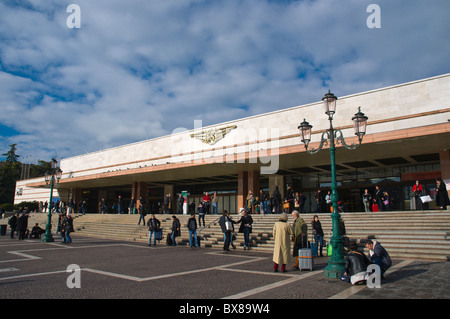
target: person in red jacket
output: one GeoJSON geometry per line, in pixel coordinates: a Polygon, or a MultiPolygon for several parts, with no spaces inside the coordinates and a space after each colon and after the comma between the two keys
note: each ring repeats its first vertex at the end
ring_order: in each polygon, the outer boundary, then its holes
{"type": "Polygon", "coordinates": [[[420,198],[423,194],[423,186],[419,183],[418,179],[412,189],[415,197],[416,206],[416,210],[421,210],[423,209],[422,202],[420,198]]]}

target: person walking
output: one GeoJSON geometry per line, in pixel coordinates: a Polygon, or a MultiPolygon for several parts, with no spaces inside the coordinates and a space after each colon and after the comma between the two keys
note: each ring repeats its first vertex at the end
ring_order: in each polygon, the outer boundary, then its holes
{"type": "Polygon", "coordinates": [[[369,194],[368,189],[365,189],[363,196],[362,194],[362,199],[364,207],[366,213],[370,212],[370,204],[372,201],[372,197],[370,193],[369,194]]]}
{"type": "Polygon", "coordinates": [[[172,246],[177,246],[177,244],[175,240],[175,238],[181,236],[181,227],[179,219],[174,215],[172,215],[173,222],[172,225],[172,231],[171,235],[172,241],[172,246]]]}
{"type": "Polygon", "coordinates": [[[17,226],[18,240],[21,240],[26,239],[26,233],[28,225],[28,216],[26,213],[22,213],[18,219],[17,222],[17,226]]]}
{"type": "Polygon", "coordinates": [[[291,268],[295,270],[299,270],[299,262],[298,258],[299,254],[298,249],[307,248],[307,225],[304,220],[304,219],[300,217],[298,211],[295,210],[291,213],[294,220],[293,229],[293,240],[294,244],[293,249],[293,257],[295,257],[295,264],[291,268]]]}
{"type": "Polygon", "coordinates": [[[156,233],[161,231],[160,226],[160,221],[156,218],[154,214],[152,214],[150,219],[148,220],[147,224],[149,232],[148,245],[151,246],[152,244],[151,245],[152,235],[153,237],[153,246],[157,245],[156,244],[156,233]]]}
{"type": "Polygon", "coordinates": [[[423,208],[422,202],[420,198],[423,194],[423,187],[419,182],[417,179],[415,183],[413,186],[412,191],[414,195],[415,201],[415,209],[418,210],[422,210],[423,208]]]}
{"type": "Polygon", "coordinates": [[[314,237],[315,242],[317,246],[319,249],[319,256],[322,257],[323,257],[323,241],[324,233],[321,224],[317,215],[315,215],[312,224],[312,229],[314,237]]]}
{"type": "Polygon", "coordinates": [[[189,233],[189,243],[191,248],[195,247],[199,248],[197,237],[196,228],[197,230],[197,224],[194,213],[192,213],[190,218],[189,218],[187,222],[187,226],[189,233]]]}
{"type": "Polygon", "coordinates": [[[136,205],[136,201],[133,196],[130,201],[129,206],[128,214],[134,214],[134,212],[136,205]]]}
{"type": "Polygon", "coordinates": [[[11,229],[10,236],[11,239],[14,239],[14,234],[17,228],[18,218],[19,214],[17,213],[16,213],[12,215],[12,216],[8,221],[8,223],[11,229]]]}
{"type": "Polygon", "coordinates": [[[139,206],[138,210],[140,217],[139,216],[138,226],[140,225],[141,219],[143,222],[143,226],[145,226],[145,215],[146,217],[145,204],[144,199],[141,197],[139,201],[139,206]]]}
{"type": "Polygon", "coordinates": [[[326,196],[325,197],[325,201],[327,209],[327,213],[331,213],[332,202],[331,199],[331,191],[328,191],[326,196]]]}
{"type": "Polygon", "coordinates": [[[218,203],[219,197],[218,199],[217,193],[214,193],[214,195],[212,199],[212,202],[213,214],[217,215],[218,213],[218,203]]]}
{"type": "Polygon", "coordinates": [[[436,207],[437,205],[440,210],[445,210],[447,209],[447,205],[450,205],[449,198],[445,183],[441,180],[443,179],[438,178],[436,181],[436,187],[435,191],[436,201],[436,207]]]}
{"type": "Polygon", "coordinates": [[[252,231],[252,226],[253,220],[252,218],[244,208],[242,211],[242,215],[240,219],[237,223],[240,223],[240,226],[238,232],[244,234],[244,250],[250,250],[250,238],[249,240],[250,235],[249,235],[252,231]]]}
{"type": "Polygon", "coordinates": [[[64,224],[65,216],[61,213],[59,214],[58,215],[58,221],[56,235],[59,231],[61,236],[61,237],[63,241],[62,243],[66,243],[65,229],[64,224]]]}
{"type": "Polygon", "coordinates": [[[201,202],[200,201],[198,208],[197,207],[198,213],[199,226],[201,227],[202,222],[203,220],[203,227],[207,226],[206,225],[205,222],[205,207],[203,203],[201,202]]]}
{"type": "Polygon", "coordinates": [[[207,191],[203,197],[203,205],[205,214],[209,214],[210,212],[211,197],[209,195],[207,191]]]}
{"type": "Polygon", "coordinates": [[[275,208],[275,214],[277,214],[281,213],[281,209],[282,201],[280,192],[278,186],[275,186],[275,189],[273,193],[273,205],[275,208]]]}
{"type": "Polygon", "coordinates": [[[322,213],[323,200],[321,190],[322,189],[318,189],[314,196],[316,203],[316,213],[322,213]]]}
{"type": "Polygon", "coordinates": [[[281,264],[281,271],[286,273],[286,264],[290,262],[290,243],[293,232],[290,226],[287,222],[288,218],[286,214],[282,213],[279,217],[278,222],[275,223],[273,229],[273,235],[275,242],[273,256],[274,268],[273,266],[274,272],[278,272],[279,265],[281,264]]]}
{"type": "Polygon", "coordinates": [[[179,194],[178,198],[177,199],[177,214],[183,214],[183,208],[184,202],[184,198],[182,194],[179,194]]]}
{"type": "Polygon", "coordinates": [[[378,206],[379,211],[381,212],[383,207],[383,193],[380,187],[377,184],[374,196],[374,200],[375,200],[378,206]]]}
{"type": "Polygon", "coordinates": [[[231,219],[227,210],[224,210],[222,215],[219,220],[219,225],[220,225],[225,237],[224,238],[224,243],[223,250],[226,251],[230,251],[229,247],[231,242],[231,238],[233,229],[233,224],[237,223],[231,219]]]}
{"type": "Polygon", "coordinates": [[[64,219],[64,225],[65,237],[65,243],[68,244],[72,243],[72,240],[69,233],[74,232],[73,223],[73,219],[71,215],[67,215],[64,219]]]}
{"type": "Polygon", "coordinates": [[[306,196],[301,192],[300,191],[298,202],[299,200],[299,213],[304,213],[305,211],[306,196]]]}
{"type": "Polygon", "coordinates": [[[118,214],[122,214],[123,212],[123,202],[122,197],[120,194],[118,197],[117,206],[117,210],[118,214]]]}
{"type": "Polygon", "coordinates": [[[100,206],[101,214],[107,214],[107,204],[105,199],[103,198],[102,198],[100,206]]]}
{"type": "Polygon", "coordinates": [[[285,200],[289,205],[288,213],[291,214],[294,209],[294,198],[295,196],[294,192],[290,186],[288,186],[286,192],[285,200]]]}

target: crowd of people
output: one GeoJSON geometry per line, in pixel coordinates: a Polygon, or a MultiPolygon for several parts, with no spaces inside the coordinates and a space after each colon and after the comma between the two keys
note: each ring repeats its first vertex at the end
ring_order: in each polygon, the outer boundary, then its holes
{"type": "MultiPolygon", "coordinates": [[[[291,186],[286,187],[284,197],[276,185],[272,194],[261,189],[256,194],[249,190],[244,202],[244,209],[253,214],[276,214],[285,213],[290,214],[295,210],[305,214],[308,199],[303,192],[294,191],[291,186]]],[[[137,200],[133,196],[126,204],[121,195],[112,202],[108,202],[104,197],[98,203],[98,213],[103,214],[111,213],[124,214],[140,214],[140,221],[145,225],[144,216],[148,214],[184,214],[183,208],[186,198],[181,194],[177,195],[175,200],[171,193],[164,195],[163,199],[157,202],[146,200],[141,197],[137,200]]],[[[445,183],[438,177],[435,188],[429,190],[432,197],[427,196],[425,187],[417,181],[412,187],[410,197],[413,201],[411,210],[421,210],[426,209],[429,202],[434,200],[437,209],[445,210],[450,203],[445,183]]],[[[365,212],[376,212],[392,210],[394,204],[398,206],[398,198],[395,202],[388,191],[382,189],[380,185],[376,185],[372,193],[366,187],[361,197],[362,202],[365,212]]],[[[201,216],[208,214],[218,214],[219,209],[218,205],[219,197],[216,192],[212,194],[205,192],[198,204],[193,200],[188,203],[188,214],[197,213],[201,216]]],[[[331,191],[318,189],[311,198],[313,202],[309,204],[308,212],[317,214],[322,213],[332,213],[332,200],[331,191]]],[[[86,200],[80,200],[78,204],[72,198],[67,202],[58,200],[51,206],[52,213],[61,214],[70,213],[86,214],[88,210],[88,204],[86,200]]],[[[46,213],[50,208],[48,202],[40,201],[36,212],[46,213]]],[[[347,212],[348,208],[343,201],[339,200],[337,204],[339,212],[347,212]]]]}
{"type": "MultiPolygon", "coordinates": [[[[239,225],[238,233],[242,233],[244,241],[244,250],[251,250],[250,236],[253,226],[253,220],[252,215],[274,213],[279,215],[279,220],[274,224],[273,233],[275,244],[273,253],[274,271],[278,272],[281,264],[281,271],[286,272],[286,265],[294,258],[293,270],[299,270],[299,249],[311,247],[308,241],[308,226],[300,214],[304,213],[306,198],[301,192],[294,192],[291,187],[287,188],[284,201],[279,190],[276,186],[273,194],[269,195],[261,189],[256,197],[250,189],[243,205],[235,221],[228,211],[224,210],[218,221],[224,236],[223,251],[229,252],[231,247],[236,248],[233,242],[235,230],[235,225],[239,225]],[[288,215],[292,216],[293,224],[288,224],[288,215]]],[[[350,249],[345,258],[345,272],[341,279],[353,283],[364,282],[368,277],[367,268],[369,264],[379,265],[382,275],[392,264],[388,253],[379,242],[368,239],[365,245],[369,252],[368,256],[356,249],[350,249]]],[[[218,214],[218,197],[216,193],[211,196],[206,192],[198,205],[190,208],[190,216],[185,226],[189,234],[189,247],[200,247],[200,238],[197,233],[198,228],[206,227],[205,220],[205,214],[218,214]]],[[[148,245],[153,246],[163,238],[161,223],[152,212],[148,222],[144,222],[147,212],[145,199],[140,197],[138,202],[132,197],[126,213],[120,194],[117,201],[111,208],[119,213],[140,214],[138,225],[142,224],[147,226],[149,231],[148,245]]],[[[52,211],[58,214],[58,220],[56,234],[60,233],[63,243],[68,244],[72,242],[70,234],[74,231],[72,213],[76,212],[77,207],[71,198],[68,204],[58,201],[52,206],[52,211]]],[[[19,241],[28,238],[40,238],[45,231],[36,223],[30,232],[28,228],[28,220],[29,212],[26,207],[13,215],[8,222],[11,228],[10,239],[17,233],[19,241]]],[[[388,192],[384,191],[377,184],[374,194],[369,193],[367,188],[363,193],[362,200],[366,212],[389,210],[390,201],[388,192]]],[[[311,225],[318,256],[323,256],[324,240],[324,233],[318,215],[314,215],[311,225]]],[[[438,179],[434,193],[434,198],[439,209],[445,209],[449,202],[448,193],[442,180],[438,179]]],[[[314,196],[316,202],[314,206],[316,212],[331,212],[331,194],[330,190],[324,197],[320,188],[314,196]]],[[[182,227],[180,221],[176,215],[172,215],[172,226],[166,238],[167,245],[177,246],[177,237],[181,237],[182,227]]],[[[423,203],[424,187],[417,180],[412,189],[411,197],[415,198],[418,203],[423,203]]],[[[167,194],[164,201],[164,213],[172,212],[171,195],[167,194]]],[[[176,211],[181,215],[185,198],[180,194],[176,201],[176,211]]],[[[86,213],[86,202],[82,200],[78,206],[78,212],[82,214],[86,213]]],[[[108,213],[106,202],[103,198],[99,206],[99,212],[108,213]]],[[[340,228],[340,235],[345,239],[345,226],[341,219],[340,228]]],[[[39,207],[45,213],[49,204],[40,202],[39,207]]],[[[339,205],[339,211],[347,211],[341,201],[339,205]]],[[[417,204],[416,209],[424,209],[421,205],[417,204]]]]}
{"type": "MultiPolygon", "coordinates": [[[[435,182],[435,186],[429,189],[430,194],[427,194],[427,189],[421,184],[419,180],[416,180],[409,195],[410,199],[410,210],[423,210],[428,209],[428,204],[434,200],[436,209],[442,210],[446,210],[450,202],[447,189],[445,184],[441,178],[437,178],[435,182]]],[[[374,212],[387,211],[391,210],[393,202],[389,192],[382,190],[380,186],[376,184],[374,194],[371,194],[366,188],[362,196],[362,200],[365,212],[374,212]]]]}
{"type": "MultiPolygon", "coordinates": [[[[15,240],[15,235],[17,235],[18,240],[31,239],[41,239],[42,234],[44,234],[45,230],[39,226],[39,223],[35,223],[30,232],[28,225],[28,220],[30,216],[30,210],[26,207],[22,207],[24,208],[19,208],[18,212],[14,213],[8,220],[8,224],[10,228],[10,238],[15,240]]],[[[69,244],[73,241],[70,236],[70,233],[74,232],[73,221],[71,214],[61,212],[58,214],[57,229],[55,234],[60,233],[64,244],[69,244]]]]}
{"type": "MultiPolygon", "coordinates": [[[[273,255],[274,271],[278,273],[280,264],[282,272],[287,272],[286,266],[294,258],[295,262],[291,269],[295,270],[299,270],[299,249],[308,248],[307,237],[308,228],[304,219],[300,217],[299,211],[293,210],[292,215],[293,222],[291,226],[288,222],[288,215],[284,213],[280,214],[279,218],[273,228],[273,235],[275,242],[273,255]],[[291,253],[291,242],[293,247],[291,253]]],[[[365,283],[369,276],[368,267],[371,263],[380,267],[381,279],[388,268],[393,264],[387,251],[377,240],[367,239],[364,244],[368,251],[368,256],[356,248],[351,246],[345,257],[345,271],[342,273],[341,280],[355,284],[365,283]]],[[[320,244],[323,239],[323,231],[318,216],[314,216],[312,224],[312,228],[316,245],[320,244]]],[[[323,256],[322,253],[321,248],[319,256],[323,256]]],[[[339,234],[344,235],[341,229],[339,234]]]]}

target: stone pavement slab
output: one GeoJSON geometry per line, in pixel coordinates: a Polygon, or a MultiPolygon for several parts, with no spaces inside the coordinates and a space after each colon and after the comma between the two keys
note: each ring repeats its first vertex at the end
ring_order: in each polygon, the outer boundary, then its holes
{"type": "Polygon", "coordinates": [[[37,240],[14,241],[7,236],[0,236],[0,299],[106,299],[111,300],[126,299],[169,300],[180,306],[185,300],[198,303],[202,301],[213,304],[239,301],[245,303],[264,302],[278,309],[287,303],[303,300],[322,301],[332,298],[355,300],[390,299],[450,299],[450,262],[431,262],[416,260],[394,260],[394,264],[381,283],[381,288],[370,289],[366,286],[352,286],[339,280],[324,278],[323,270],[327,264],[327,257],[314,258],[315,266],[313,271],[289,271],[285,273],[274,273],[272,269],[272,254],[238,249],[229,253],[209,248],[193,249],[185,246],[169,247],[163,244],[152,247],[139,243],[85,237],[74,235],[72,244],[65,245],[57,241],[53,243],[42,243],[37,240]],[[75,282],[75,272],[68,272],[67,267],[74,264],[79,266],[80,288],[69,288],[67,281],[75,282]]]}

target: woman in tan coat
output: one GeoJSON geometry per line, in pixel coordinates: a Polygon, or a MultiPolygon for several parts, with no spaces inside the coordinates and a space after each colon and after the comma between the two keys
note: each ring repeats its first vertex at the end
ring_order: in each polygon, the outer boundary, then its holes
{"type": "Polygon", "coordinates": [[[275,240],[275,244],[273,256],[274,267],[274,271],[278,273],[278,267],[280,263],[282,272],[286,272],[285,266],[289,262],[291,257],[290,253],[291,247],[290,249],[291,236],[294,234],[290,226],[287,222],[288,218],[286,214],[282,213],[279,218],[279,221],[275,223],[273,230],[273,235],[275,240]]]}

